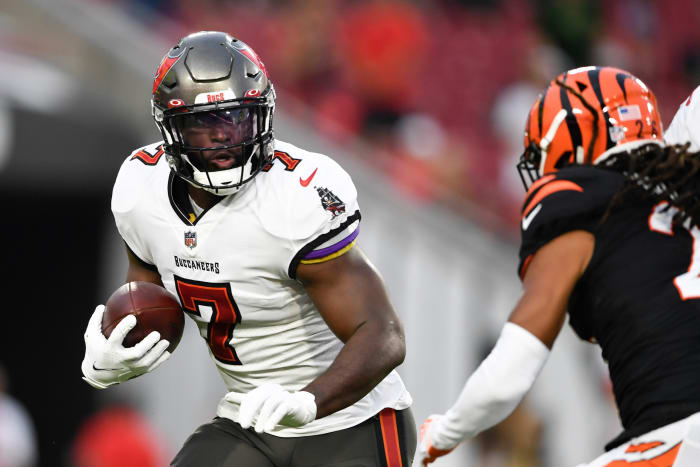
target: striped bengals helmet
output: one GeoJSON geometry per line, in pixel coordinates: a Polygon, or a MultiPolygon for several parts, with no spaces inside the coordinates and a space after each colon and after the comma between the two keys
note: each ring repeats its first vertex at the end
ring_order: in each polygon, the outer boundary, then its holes
{"type": "Polygon", "coordinates": [[[570,164],[599,164],[605,160],[607,165],[613,162],[612,155],[650,143],[663,144],[663,131],[655,97],[651,90],[639,79],[627,72],[616,68],[590,66],[567,71],[556,77],[536,100],[529,113],[525,130],[525,150],[517,166],[525,187],[546,173],[553,172],[570,164]]]}

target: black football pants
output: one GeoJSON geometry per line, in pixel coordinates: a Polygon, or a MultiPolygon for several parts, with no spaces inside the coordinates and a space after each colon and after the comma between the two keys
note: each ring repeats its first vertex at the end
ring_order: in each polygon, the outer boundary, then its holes
{"type": "Polygon", "coordinates": [[[399,411],[387,409],[356,426],[331,433],[304,437],[284,438],[265,433],[259,434],[252,429],[245,430],[237,423],[225,418],[216,418],[212,421],[199,427],[187,440],[170,465],[176,467],[306,467],[317,466],[354,467],[410,467],[414,457],[417,439],[414,419],[410,408],[399,411]]]}

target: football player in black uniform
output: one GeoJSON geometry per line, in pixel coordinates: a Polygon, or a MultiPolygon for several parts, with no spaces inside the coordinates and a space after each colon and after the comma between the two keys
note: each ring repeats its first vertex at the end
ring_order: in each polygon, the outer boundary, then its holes
{"type": "Polygon", "coordinates": [[[457,402],[444,415],[430,416],[422,427],[418,454],[424,465],[449,452],[464,438],[472,437],[504,419],[515,408],[536,379],[566,319],[567,309],[571,326],[582,339],[599,344],[609,369],[624,431],[606,445],[606,453],[585,466],[645,466],[700,465],[700,448],[683,438],[696,424],[700,427],[700,347],[700,229],[695,225],[700,219],[700,155],[687,152],[687,145],[665,146],[654,94],[637,78],[619,68],[587,67],[567,71],[554,79],[532,106],[525,129],[525,151],[518,166],[527,190],[522,210],[519,272],[524,290],[491,354],[469,378],[457,402]]]}

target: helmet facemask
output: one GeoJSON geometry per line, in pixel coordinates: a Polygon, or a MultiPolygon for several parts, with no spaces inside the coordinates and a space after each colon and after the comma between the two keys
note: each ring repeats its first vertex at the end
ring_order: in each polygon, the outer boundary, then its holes
{"type": "Polygon", "coordinates": [[[267,105],[267,99],[261,98],[257,103],[255,99],[224,101],[209,109],[188,109],[165,113],[162,128],[167,142],[164,148],[169,161],[176,173],[193,185],[217,195],[223,196],[235,193],[255,176],[271,159],[273,150],[272,145],[272,137],[271,113],[267,105]],[[216,167],[222,164],[226,166],[216,167]]]}

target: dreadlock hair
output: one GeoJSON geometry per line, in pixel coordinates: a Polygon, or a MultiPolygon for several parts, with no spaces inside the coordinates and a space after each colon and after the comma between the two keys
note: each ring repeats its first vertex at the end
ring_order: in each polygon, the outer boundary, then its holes
{"type": "Polygon", "coordinates": [[[700,152],[688,152],[689,144],[664,146],[651,143],[615,155],[602,162],[599,166],[622,173],[626,179],[625,185],[613,198],[605,214],[601,219],[601,224],[606,220],[612,210],[631,197],[647,199],[657,202],[665,201],[679,209],[673,218],[674,225],[680,225],[688,221],[693,225],[700,225],[700,152]]]}

